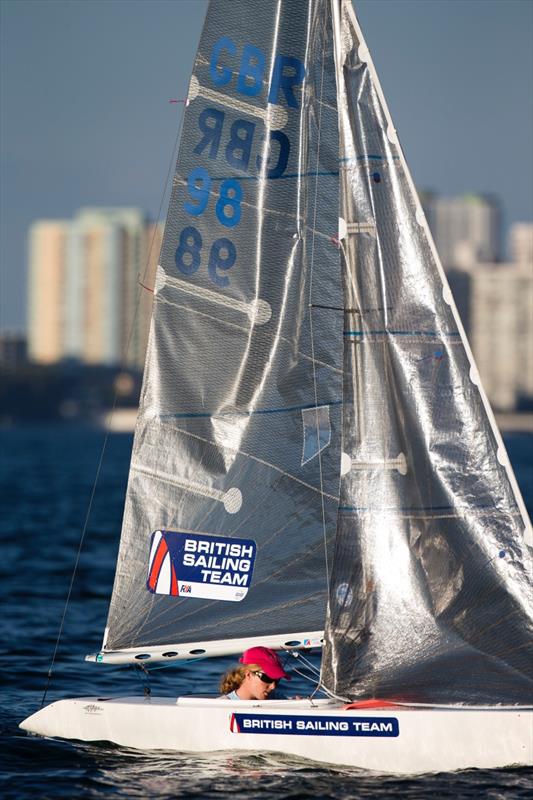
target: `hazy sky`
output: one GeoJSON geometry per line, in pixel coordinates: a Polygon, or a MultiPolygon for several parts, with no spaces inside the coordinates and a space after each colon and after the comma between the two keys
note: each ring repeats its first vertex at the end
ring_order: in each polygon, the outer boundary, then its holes
{"type": "MultiPolygon", "coordinates": [[[[25,237],[33,219],[71,217],[79,207],[89,205],[136,205],[156,218],[173,147],[180,107],[167,101],[185,96],[206,7],[206,0],[0,0],[2,48],[1,137],[1,329],[24,329],[27,258],[25,237]]],[[[495,193],[502,199],[506,223],[533,219],[533,2],[529,0],[358,0],[355,5],[417,187],[449,195],[470,191],[495,193]]]]}

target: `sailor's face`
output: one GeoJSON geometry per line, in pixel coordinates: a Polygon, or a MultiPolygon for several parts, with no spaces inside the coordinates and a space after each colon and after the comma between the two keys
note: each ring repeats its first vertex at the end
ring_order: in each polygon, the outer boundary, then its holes
{"type": "Polygon", "coordinates": [[[253,695],[253,699],[260,700],[267,699],[271,693],[276,688],[278,681],[273,679],[271,679],[262,672],[254,672],[250,671],[247,675],[250,691],[253,695]]]}

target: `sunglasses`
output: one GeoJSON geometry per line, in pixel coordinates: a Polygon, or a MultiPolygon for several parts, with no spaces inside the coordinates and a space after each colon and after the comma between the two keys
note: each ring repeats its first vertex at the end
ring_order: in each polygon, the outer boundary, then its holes
{"type": "Polygon", "coordinates": [[[277,687],[277,683],[278,684],[280,679],[276,679],[272,678],[266,674],[267,673],[260,671],[262,672],[256,671],[258,672],[253,672],[254,675],[258,676],[260,680],[266,684],[270,684],[274,683],[277,687]]]}

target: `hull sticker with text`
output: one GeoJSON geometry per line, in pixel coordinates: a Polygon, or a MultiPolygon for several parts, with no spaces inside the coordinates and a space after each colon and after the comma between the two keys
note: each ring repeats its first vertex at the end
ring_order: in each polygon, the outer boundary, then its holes
{"type": "Polygon", "coordinates": [[[383,737],[399,737],[399,726],[398,719],[393,717],[378,717],[324,716],[262,715],[256,714],[234,713],[231,718],[230,730],[235,733],[304,735],[336,736],[383,737]]]}

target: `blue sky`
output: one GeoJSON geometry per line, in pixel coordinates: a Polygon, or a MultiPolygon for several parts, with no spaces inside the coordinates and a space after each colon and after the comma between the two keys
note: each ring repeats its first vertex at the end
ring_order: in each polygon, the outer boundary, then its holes
{"type": "MultiPolygon", "coordinates": [[[[79,207],[89,205],[124,205],[140,207],[156,218],[174,143],[180,107],[167,101],[185,96],[206,6],[205,0],[2,0],[1,187],[2,192],[0,329],[23,330],[25,321],[26,261],[26,234],[33,219],[71,217],[79,207]]],[[[470,191],[494,193],[501,198],[506,222],[533,220],[533,3],[529,0],[359,0],[355,5],[416,184],[449,195],[470,191]]]]}

